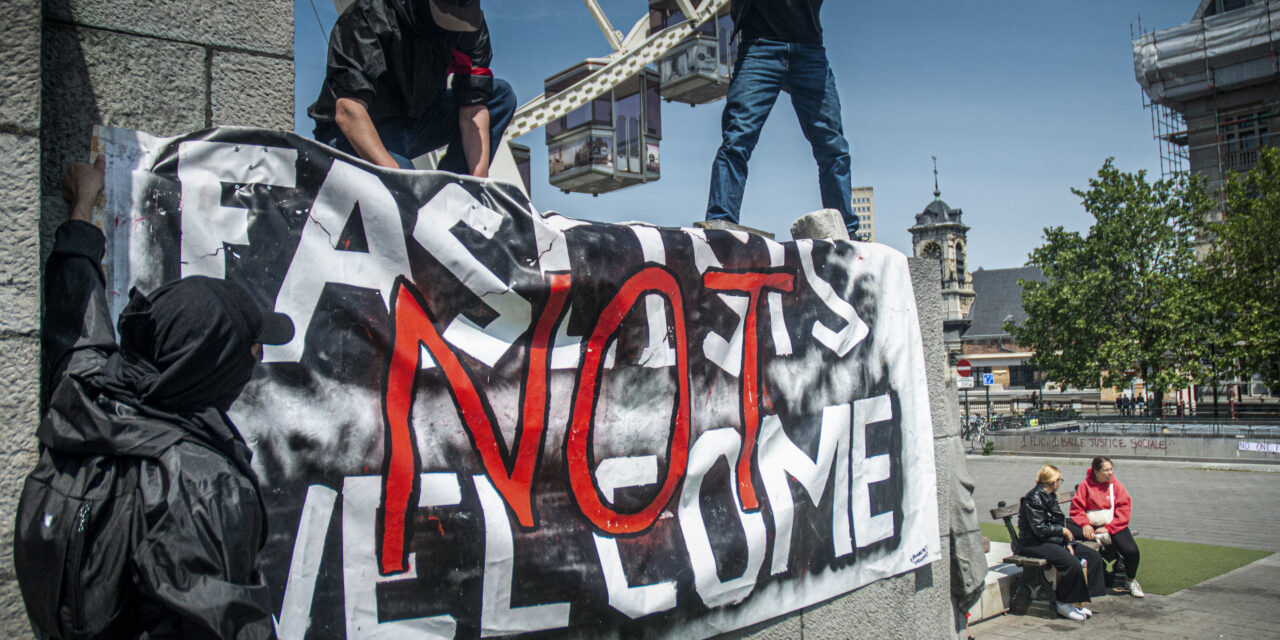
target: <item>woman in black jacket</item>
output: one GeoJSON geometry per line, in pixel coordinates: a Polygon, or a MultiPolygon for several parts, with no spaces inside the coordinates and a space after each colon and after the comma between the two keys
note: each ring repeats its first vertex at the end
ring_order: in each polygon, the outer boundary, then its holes
{"type": "Polygon", "coordinates": [[[1101,595],[1105,592],[1104,575],[1101,557],[1096,551],[1073,541],[1073,534],[1066,526],[1066,518],[1059,506],[1056,492],[1062,481],[1060,469],[1046,464],[1038,473],[1035,487],[1022,498],[1019,514],[1019,539],[1022,555],[1045,558],[1059,573],[1056,590],[1058,614],[1076,621],[1082,621],[1093,614],[1083,603],[1089,602],[1091,594],[1101,595]]]}

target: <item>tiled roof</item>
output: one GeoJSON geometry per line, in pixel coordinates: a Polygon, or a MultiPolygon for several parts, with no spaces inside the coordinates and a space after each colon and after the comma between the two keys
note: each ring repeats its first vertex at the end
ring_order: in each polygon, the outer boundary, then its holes
{"type": "Polygon", "coordinates": [[[1006,320],[1011,316],[1014,323],[1022,322],[1027,316],[1022,306],[1021,299],[1022,288],[1019,284],[1019,280],[1044,281],[1044,276],[1037,267],[1020,267],[1007,269],[978,270],[972,273],[972,283],[975,294],[975,299],[969,314],[970,326],[962,337],[968,339],[977,337],[1007,335],[1003,327],[1006,320]]]}

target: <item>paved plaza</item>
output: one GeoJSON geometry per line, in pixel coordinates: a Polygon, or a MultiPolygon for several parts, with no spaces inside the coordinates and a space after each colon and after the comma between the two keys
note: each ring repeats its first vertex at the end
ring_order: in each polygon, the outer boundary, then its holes
{"type": "MultiPolygon", "coordinates": [[[[1042,617],[1005,615],[975,625],[969,630],[974,638],[1040,638],[1081,637],[1120,639],[1280,638],[1280,555],[1274,555],[1166,597],[1152,594],[1141,600],[1122,595],[1094,600],[1095,617],[1084,623],[1042,617]]],[[[1280,551],[1280,466],[1237,465],[1115,460],[1117,475],[1135,499],[1132,526],[1140,537],[1280,551]]],[[[1067,480],[1063,486],[1072,486],[1082,478],[1089,460],[1075,459],[999,456],[969,456],[968,467],[977,484],[975,495],[982,522],[995,522],[988,513],[1000,499],[1013,503],[1031,487],[1037,470],[1046,462],[1061,468],[1067,480]]]]}

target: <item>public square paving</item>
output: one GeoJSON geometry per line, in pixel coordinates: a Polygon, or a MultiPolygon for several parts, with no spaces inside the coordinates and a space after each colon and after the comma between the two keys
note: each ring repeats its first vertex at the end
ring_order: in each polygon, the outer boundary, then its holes
{"type": "MultiPolygon", "coordinates": [[[[1084,623],[1033,616],[1004,615],[971,626],[973,638],[1039,638],[1080,637],[1120,639],[1280,638],[1280,554],[1271,556],[1168,596],[1150,594],[1141,600],[1122,595],[1094,600],[1094,617],[1084,623]]],[[[1117,475],[1134,498],[1133,529],[1146,538],[1280,551],[1280,465],[1225,465],[1198,463],[1115,460],[1117,475]]],[[[968,469],[976,481],[975,497],[981,522],[994,522],[988,511],[1000,500],[1015,501],[1032,486],[1036,472],[1046,462],[1059,467],[1067,479],[1063,486],[1072,486],[1083,477],[1088,459],[997,456],[968,456],[968,469]]]]}

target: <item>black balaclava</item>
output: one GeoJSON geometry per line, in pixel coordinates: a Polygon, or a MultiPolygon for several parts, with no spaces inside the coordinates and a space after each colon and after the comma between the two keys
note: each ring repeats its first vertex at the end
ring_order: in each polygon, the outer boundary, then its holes
{"type": "Polygon", "coordinates": [[[148,296],[134,290],[119,320],[120,348],[117,361],[108,366],[111,386],[141,403],[179,414],[192,414],[211,408],[226,412],[251,378],[256,361],[250,349],[262,329],[263,317],[249,293],[233,282],[194,275],[165,285],[148,296]]]}

